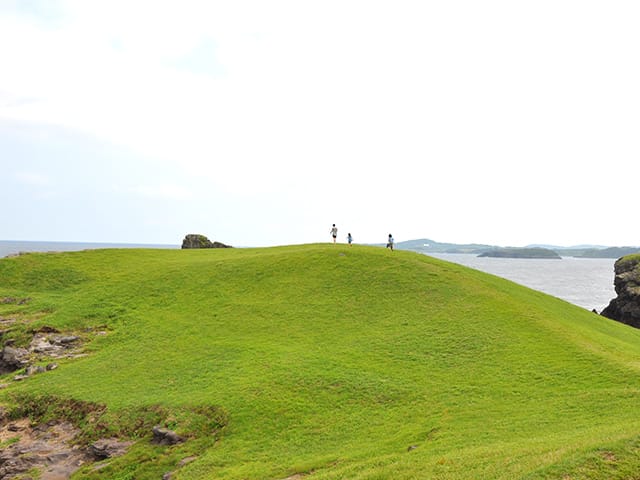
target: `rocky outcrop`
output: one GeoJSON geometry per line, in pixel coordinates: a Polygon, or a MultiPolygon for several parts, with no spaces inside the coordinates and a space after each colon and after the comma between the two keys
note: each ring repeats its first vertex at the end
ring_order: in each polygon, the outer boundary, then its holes
{"type": "MultiPolygon", "coordinates": [[[[36,365],[37,362],[41,362],[48,359],[73,358],[81,355],[78,351],[82,348],[80,336],[63,334],[50,327],[42,327],[34,332],[32,340],[26,348],[13,346],[13,340],[7,340],[4,347],[0,351],[0,375],[2,375],[24,369],[24,373],[15,377],[16,380],[22,380],[32,375],[55,369],[58,364],[50,363],[45,366],[36,365]]],[[[3,329],[0,333],[0,339],[11,331],[3,329]]]]}
{"type": "Polygon", "coordinates": [[[211,242],[206,236],[199,234],[187,234],[184,239],[182,245],[181,249],[189,249],[212,248],[233,248],[230,246],[217,241],[211,242]]]}
{"type": "Polygon", "coordinates": [[[122,441],[116,438],[111,438],[109,439],[101,439],[96,441],[90,445],[88,450],[91,456],[98,460],[106,459],[124,455],[133,443],[132,441],[122,441]]]}
{"type": "Polygon", "coordinates": [[[5,374],[26,367],[29,363],[30,354],[28,350],[24,348],[17,348],[7,344],[0,353],[0,374],[5,374]]]}
{"type": "Polygon", "coordinates": [[[175,432],[166,428],[159,426],[154,426],[152,430],[154,444],[155,443],[162,445],[173,445],[184,442],[185,440],[175,432]]]}
{"type": "Polygon", "coordinates": [[[640,255],[631,255],[617,260],[615,264],[615,276],[614,285],[617,296],[600,314],[606,317],[627,324],[636,328],[640,328],[640,255]]]}

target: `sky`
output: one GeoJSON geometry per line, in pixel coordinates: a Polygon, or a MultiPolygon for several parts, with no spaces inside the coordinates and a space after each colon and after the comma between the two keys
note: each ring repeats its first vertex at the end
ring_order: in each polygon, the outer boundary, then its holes
{"type": "Polygon", "coordinates": [[[337,224],[339,242],[350,232],[356,243],[383,243],[391,232],[396,241],[425,238],[441,242],[523,246],[529,244],[639,246],[640,100],[640,2],[575,0],[334,1],[100,0],[0,0],[0,240],[21,240],[179,244],[188,232],[236,246],[270,246],[330,241],[331,224],[337,224]]]}

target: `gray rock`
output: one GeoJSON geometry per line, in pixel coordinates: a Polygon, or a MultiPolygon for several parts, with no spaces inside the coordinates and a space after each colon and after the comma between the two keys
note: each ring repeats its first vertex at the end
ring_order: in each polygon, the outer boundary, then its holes
{"type": "Polygon", "coordinates": [[[28,349],[39,356],[54,357],[58,357],[69,356],[70,352],[71,352],[78,348],[78,344],[80,337],[72,335],[51,334],[39,332],[37,332],[33,337],[29,345],[28,349]]]}
{"type": "Polygon", "coordinates": [[[124,455],[133,442],[123,442],[117,439],[100,439],[90,445],[89,452],[95,459],[105,459],[124,455]]]}
{"type": "Polygon", "coordinates": [[[178,464],[178,467],[181,467],[196,460],[199,457],[195,456],[184,457],[178,464]]]}
{"type": "Polygon", "coordinates": [[[614,285],[617,296],[600,314],[606,317],[626,324],[640,329],[640,257],[636,255],[619,258],[614,265],[615,274],[614,285]]]}
{"type": "Polygon", "coordinates": [[[49,354],[59,349],[59,347],[54,346],[47,338],[42,336],[36,335],[32,340],[29,346],[29,348],[32,352],[44,354],[49,354]]]}
{"type": "Polygon", "coordinates": [[[65,345],[72,343],[73,343],[79,340],[79,336],[67,335],[61,335],[59,336],[54,336],[52,337],[52,341],[54,344],[65,345]]]}
{"type": "Polygon", "coordinates": [[[216,241],[212,242],[205,236],[200,234],[187,234],[183,240],[181,249],[190,249],[213,248],[233,248],[230,246],[216,241]]]}
{"type": "Polygon", "coordinates": [[[8,373],[26,367],[29,361],[29,351],[23,348],[17,348],[6,344],[0,355],[0,374],[8,373]]]}
{"type": "Polygon", "coordinates": [[[172,445],[184,442],[183,438],[173,431],[159,426],[154,426],[152,430],[153,434],[153,442],[158,444],[165,445],[172,445]]]}

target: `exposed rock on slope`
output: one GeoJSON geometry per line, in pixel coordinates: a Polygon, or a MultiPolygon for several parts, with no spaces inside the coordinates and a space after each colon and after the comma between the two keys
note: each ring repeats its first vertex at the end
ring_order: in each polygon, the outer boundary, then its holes
{"type": "Polygon", "coordinates": [[[609,305],[603,310],[601,314],[606,317],[635,327],[640,329],[640,255],[631,255],[617,260],[615,264],[615,277],[614,284],[617,297],[611,301],[609,305]]]}
{"type": "Polygon", "coordinates": [[[6,418],[0,420],[0,442],[3,446],[0,450],[0,479],[20,479],[35,478],[27,474],[38,472],[38,478],[45,480],[68,480],[82,465],[123,455],[134,442],[115,439],[101,439],[86,447],[80,446],[76,440],[80,430],[67,421],[52,421],[33,426],[27,418],[11,421],[6,418]]]}
{"type": "MultiPolygon", "coordinates": [[[[13,340],[9,339],[5,340],[5,336],[12,330],[0,330],[0,340],[4,340],[5,344],[0,350],[0,376],[22,369],[26,369],[25,374],[14,378],[20,380],[33,374],[51,370],[58,366],[54,363],[50,363],[47,367],[34,365],[45,360],[77,357],[81,355],[82,343],[79,336],[63,334],[50,327],[42,327],[33,333],[33,337],[29,345],[25,347],[18,347],[13,344],[13,340]]],[[[1,319],[5,325],[11,322],[7,319],[1,319]]]]}
{"type": "Polygon", "coordinates": [[[38,470],[41,479],[67,479],[90,458],[84,450],[73,444],[73,440],[79,431],[68,422],[44,424],[33,428],[27,418],[15,421],[5,423],[0,426],[0,440],[4,445],[0,452],[0,478],[7,479],[18,479],[34,478],[26,475],[38,470]]]}
{"type": "Polygon", "coordinates": [[[212,242],[205,236],[200,234],[187,234],[184,239],[182,245],[181,249],[207,248],[231,248],[231,246],[216,241],[212,242]]]}

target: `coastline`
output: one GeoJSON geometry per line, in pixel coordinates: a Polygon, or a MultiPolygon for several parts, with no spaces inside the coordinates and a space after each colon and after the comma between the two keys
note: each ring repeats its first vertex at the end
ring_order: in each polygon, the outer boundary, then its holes
{"type": "Polygon", "coordinates": [[[181,245],[161,244],[118,243],[98,242],[75,242],[53,241],[31,241],[9,240],[0,240],[0,258],[15,255],[22,253],[37,252],[51,252],[74,251],[108,248],[146,248],[169,249],[179,249],[181,245]]]}

